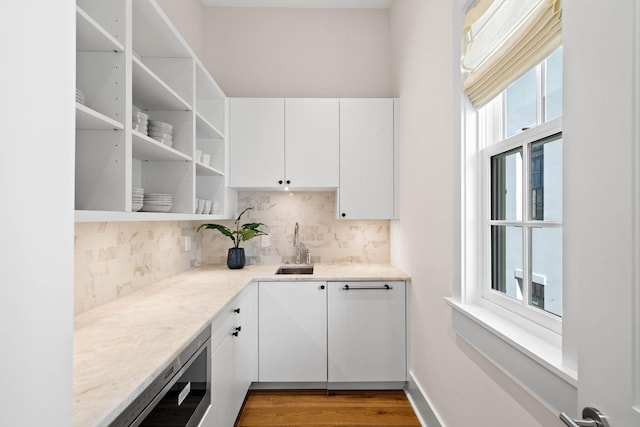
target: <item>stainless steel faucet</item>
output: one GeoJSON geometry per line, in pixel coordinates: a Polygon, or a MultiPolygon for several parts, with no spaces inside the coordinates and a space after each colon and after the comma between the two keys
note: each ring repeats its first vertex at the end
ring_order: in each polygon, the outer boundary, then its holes
{"type": "Polygon", "coordinates": [[[295,263],[297,264],[301,264],[301,254],[300,247],[299,230],[299,226],[298,222],[295,223],[294,234],[293,244],[296,248],[296,254],[295,263]]]}

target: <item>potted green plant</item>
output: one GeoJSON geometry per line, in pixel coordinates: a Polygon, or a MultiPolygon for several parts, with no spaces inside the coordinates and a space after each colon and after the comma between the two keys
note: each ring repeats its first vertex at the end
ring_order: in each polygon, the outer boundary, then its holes
{"type": "Polygon", "coordinates": [[[265,226],[265,224],[256,222],[252,223],[246,223],[240,226],[240,221],[243,214],[253,208],[249,207],[241,212],[235,220],[235,231],[223,225],[217,224],[201,224],[196,231],[203,229],[212,229],[220,232],[232,240],[234,246],[228,250],[227,263],[228,268],[233,269],[239,269],[243,268],[246,262],[245,257],[244,248],[239,247],[240,243],[261,235],[268,235],[258,227],[265,226]]]}

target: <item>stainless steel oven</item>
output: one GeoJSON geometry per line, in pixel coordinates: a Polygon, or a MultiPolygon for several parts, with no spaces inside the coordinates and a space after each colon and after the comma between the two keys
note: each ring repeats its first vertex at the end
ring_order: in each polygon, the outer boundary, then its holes
{"type": "Polygon", "coordinates": [[[211,396],[210,386],[211,370],[210,328],[206,328],[162,373],[157,379],[143,391],[111,425],[115,427],[125,426],[183,427],[194,427],[198,425],[210,404],[211,396]]]}

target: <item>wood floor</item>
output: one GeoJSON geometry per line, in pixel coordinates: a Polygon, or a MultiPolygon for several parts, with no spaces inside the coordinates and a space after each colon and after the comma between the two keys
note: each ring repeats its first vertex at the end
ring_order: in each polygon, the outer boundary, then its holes
{"type": "Polygon", "coordinates": [[[403,391],[306,391],[302,390],[282,391],[261,391],[250,391],[236,423],[236,427],[273,426],[311,426],[315,427],[328,426],[421,426],[403,391]]]}

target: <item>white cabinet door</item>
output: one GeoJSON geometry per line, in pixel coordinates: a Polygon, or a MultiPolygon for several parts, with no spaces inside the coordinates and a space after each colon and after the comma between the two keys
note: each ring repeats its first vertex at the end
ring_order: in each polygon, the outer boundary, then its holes
{"type": "Polygon", "coordinates": [[[284,98],[235,98],[230,100],[229,121],[230,152],[229,181],[231,187],[259,188],[277,188],[284,179],[284,98]]]}
{"type": "Polygon", "coordinates": [[[339,184],[339,100],[330,98],[310,99],[294,98],[296,99],[285,99],[285,175],[289,188],[336,188],[339,184]]]}
{"type": "Polygon", "coordinates": [[[365,99],[340,99],[340,185],[338,193],[338,206],[337,213],[340,218],[351,219],[388,219],[394,217],[394,100],[389,98],[365,99]]]}
{"type": "Polygon", "coordinates": [[[405,282],[329,282],[328,303],[328,382],[393,382],[406,380],[406,339],[405,306],[405,282]]]}
{"type": "Polygon", "coordinates": [[[327,378],[327,352],[326,335],[327,329],[326,282],[259,282],[259,382],[325,382],[327,378]]]}
{"type": "Polygon", "coordinates": [[[206,418],[211,421],[211,426],[232,426],[237,415],[236,403],[238,399],[237,392],[236,366],[237,348],[237,337],[232,335],[232,330],[229,330],[227,336],[213,353],[211,368],[212,372],[211,395],[211,415],[206,418]]]}
{"type": "Polygon", "coordinates": [[[254,300],[257,296],[256,288],[251,284],[230,306],[223,318],[219,318],[214,321],[212,333],[212,345],[218,345],[213,350],[211,358],[211,406],[200,426],[204,427],[232,426],[239,413],[252,379],[251,359],[257,348],[254,348],[255,331],[254,300]]]}

